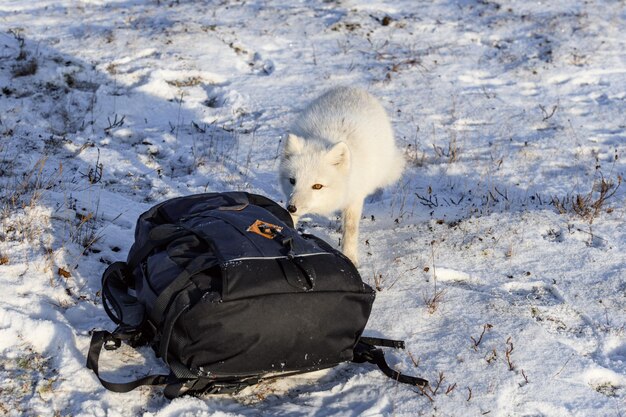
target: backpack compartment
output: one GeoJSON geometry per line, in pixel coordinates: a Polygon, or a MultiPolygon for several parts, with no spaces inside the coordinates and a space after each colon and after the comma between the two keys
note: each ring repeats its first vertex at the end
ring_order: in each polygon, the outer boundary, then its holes
{"type": "Polygon", "coordinates": [[[297,289],[283,277],[278,259],[260,260],[254,263],[256,273],[243,273],[237,265],[222,269],[225,289],[223,298],[216,293],[207,293],[197,301],[173,307],[167,316],[174,319],[166,354],[169,360],[177,360],[194,372],[198,370],[215,375],[258,375],[274,372],[321,369],[352,359],[353,349],[365,326],[374,300],[374,293],[371,288],[334,274],[328,276],[323,273],[330,263],[328,257],[319,256],[309,260],[317,268],[319,278],[312,290],[297,289]],[[233,286],[230,281],[231,275],[237,283],[233,286]],[[251,285],[255,275],[258,285],[251,285]]]}

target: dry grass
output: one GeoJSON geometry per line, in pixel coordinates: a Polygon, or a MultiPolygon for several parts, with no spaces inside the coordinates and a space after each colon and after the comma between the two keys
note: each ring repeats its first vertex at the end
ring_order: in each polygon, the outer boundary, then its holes
{"type": "MultiPolygon", "coordinates": [[[[78,245],[77,257],[81,256],[101,238],[100,225],[98,221],[98,202],[94,209],[84,210],[83,214],[77,214],[75,199],[69,198],[65,204],[69,213],[74,213],[74,215],[63,217],[55,217],[55,211],[50,209],[45,194],[68,184],[63,180],[63,165],[59,164],[58,168],[47,168],[47,157],[41,157],[30,170],[19,177],[6,178],[2,183],[3,188],[0,192],[0,242],[29,242],[31,248],[39,248],[45,260],[45,270],[66,279],[71,277],[72,268],[66,265],[76,265],[79,259],[62,266],[57,265],[57,259],[61,253],[76,251],[67,247],[68,243],[78,245]],[[64,226],[56,229],[60,225],[64,226]]],[[[102,175],[102,165],[97,161],[94,169],[83,176],[89,187],[93,187],[102,175]]],[[[7,264],[12,260],[0,250],[0,265],[7,264]]],[[[49,282],[55,282],[52,277],[49,282]]]]}
{"type": "Polygon", "coordinates": [[[422,387],[418,387],[420,394],[426,397],[429,401],[434,402],[434,397],[442,392],[446,395],[450,395],[456,388],[457,384],[455,383],[448,385],[445,391],[442,390],[444,382],[446,378],[443,372],[439,372],[438,377],[435,384],[422,387]]]}
{"type": "Polygon", "coordinates": [[[196,76],[192,76],[187,78],[179,80],[166,80],[166,83],[170,85],[178,88],[189,87],[193,87],[204,83],[204,80],[200,77],[196,76]]]}
{"type": "Polygon", "coordinates": [[[420,127],[416,126],[415,134],[413,139],[413,143],[409,143],[405,149],[405,157],[411,166],[421,167],[424,166],[426,158],[426,152],[421,149],[419,138],[420,127]]]}
{"type": "Polygon", "coordinates": [[[600,172],[600,176],[593,183],[589,192],[585,194],[578,194],[560,199],[557,197],[552,198],[552,203],[561,214],[573,213],[579,216],[591,225],[604,208],[609,212],[613,209],[606,208],[607,201],[615,195],[621,184],[622,180],[621,175],[617,175],[616,180],[606,179],[600,172]]]}
{"type": "Polygon", "coordinates": [[[62,176],[63,170],[62,164],[50,172],[45,169],[47,158],[43,157],[34,164],[33,168],[23,175],[21,179],[12,182],[8,180],[2,184],[4,189],[0,194],[0,212],[1,240],[20,240],[35,241],[42,233],[41,222],[33,220],[29,215],[39,204],[44,193],[54,187],[62,176]]]}
{"type": "Polygon", "coordinates": [[[438,146],[433,143],[433,148],[435,153],[438,158],[446,160],[447,163],[453,163],[458,161],[460,153],[460,149],[457,143],[456,133],[452,132],[447,144],[446,148],[438,146]]]}
{"type": "Polygon", "coordinates": [[[6,375],[3,385],[0,391],[0,414],[23,415],[31,415],[28,405],[33,397],[38,397],[47,402],[53,394],[59,379],[58,372],[54,367],[51,358],[44,356],[30,347],[23,348],[15,359],[0,359],[0,367],[6,375]]]}
{"type": "MultiPolygon", "coordinates": [[[[435,313],[438,309],[445,293],[445,289],[437,289],[437,278],[435,262],[435,251],[434,247],[436,242],[432,240],[431,245],[431,260],[432,264],[433,284],[433,290],[432,294],[424,296],[424,302],[427,308],[427,310],[431,315],[435,313]]],[[[429,272],[429,269],[425,267],[425,272],[429,272]]]]}
{"type": "Polygon", "coordinates": [[[13,28],[8,31],[9,34],[13,35],[18,45],[18,54],[11,68],[11,75],[15,78],[33,75],[37,72],[39,64],[35,57],[31,57],[29,53],[26,49],[26,41],[23,33],[23,29],[19,28],[13,28]]]}
{"type": "Polygon", "coordinates": [[[437,290],[435,284],[435,289],[432,295],[424,297],[424,302],[427,308],[427,310],[431,315],[435,313],[438,309],[440,304],[444,298],[445,290],[437,290]]]}

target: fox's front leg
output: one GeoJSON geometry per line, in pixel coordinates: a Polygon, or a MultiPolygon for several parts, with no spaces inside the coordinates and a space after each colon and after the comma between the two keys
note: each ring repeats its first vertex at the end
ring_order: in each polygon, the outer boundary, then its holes
{"type": "Polygon", "coordinates": [[[358,201],[347,206],[343,211],[343,225],[342,248],[342,252],[358,267],[358,246],[359,226],[363,205],[363,199],[359,199],[358,201]]]}

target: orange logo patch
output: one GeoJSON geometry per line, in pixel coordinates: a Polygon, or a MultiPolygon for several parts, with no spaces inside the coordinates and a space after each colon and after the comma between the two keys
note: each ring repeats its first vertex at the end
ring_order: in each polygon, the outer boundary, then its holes
{"type": "Polygon", "coordinates": [[[269,239],[273,239],[282,232],[283,227],[266,222],[260,220],[256,220],[253,224],[248,227],[247,231],[250,232],[255,233],[259,235],[269,239]]]}

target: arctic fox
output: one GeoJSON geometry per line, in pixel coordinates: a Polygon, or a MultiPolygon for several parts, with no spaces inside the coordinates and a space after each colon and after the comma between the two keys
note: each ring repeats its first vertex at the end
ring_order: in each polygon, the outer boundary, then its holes
{"type": "Polygon", "coordinates": [[[343,227],[342,252],[358,265],[358,229],[365,198],[377,189],[391,184],[400,178],[405,164],[404,156],[394,143],[393,132],[385,110],[377,100],[364,90],[346,87],[341,87],[330,90],[314,101],[295,121],[285,143],[280,168],[280,181],[287,200],[287,208],[296,224],[301,215],[308,213],[328,216],[341,209],[343,227]]]}

